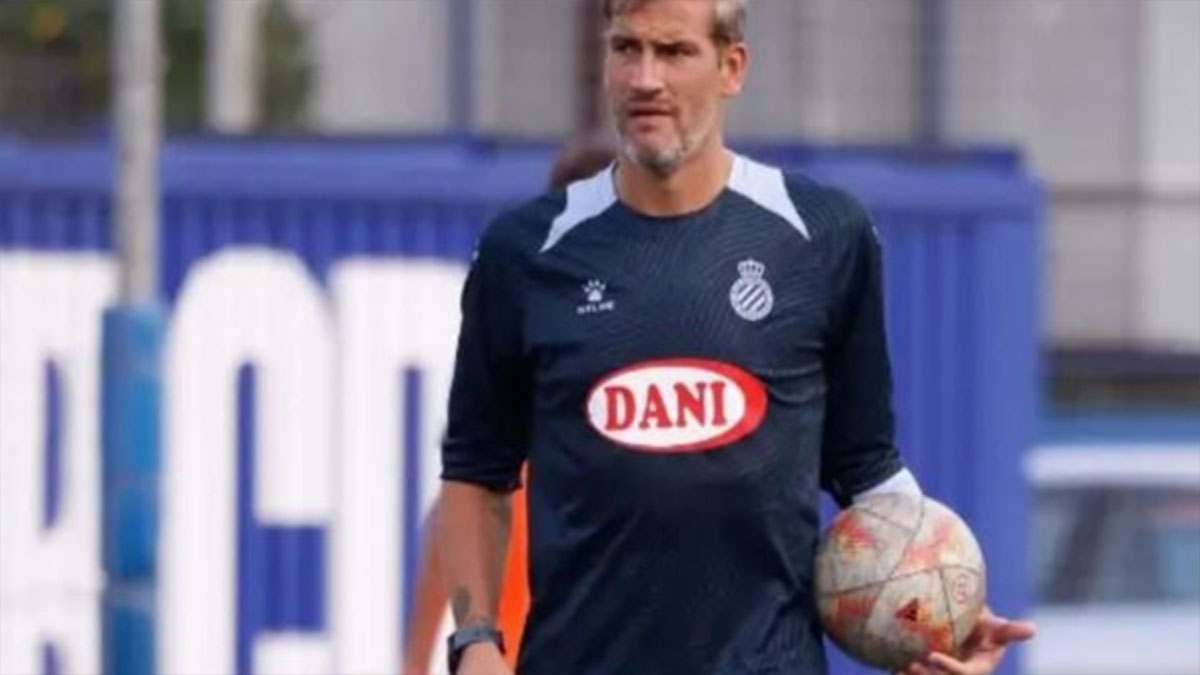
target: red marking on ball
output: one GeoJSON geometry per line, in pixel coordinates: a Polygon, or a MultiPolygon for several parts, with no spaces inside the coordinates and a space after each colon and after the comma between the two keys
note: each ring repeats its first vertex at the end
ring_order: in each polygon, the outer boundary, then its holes
{"type": "Polygon", "coordinates": [[[921,621],[901,623],[901,625],[915,635],[922,637],[927,650],[950,654],[954,654],[955,650],[953,628],[950,623],[933,624],[921,621]]]}
{"type": "Polygon", "coordinates": [[[835,534],[839,545],[846,553],[861,550],[872,550],[878,547],[878,543],[873,533],[861,524],[859,514],[855,512],[847,512],[838,524],[835,534]]]}
{"type": "Polygon", "coordinates": [[[907,622],[915,622],[919,621],[920,615],[920,604],[919,599],[913,598],[896,612],[895,616],[902,621],[907,622]]]}
{"type": "Polygon", "coordinates": [[[939,564],[941,550],[945,548],[952,532],[952,523],[943,521],[937,524],[929,540],[923,543],[913,542],[905,553],[900,569],[905,572],[912,572],[921,571],[935,567],[939,564]]]}
{"type": "Polygon", "coordinates": [[[831,632],[840,638],[847,639],[856,631],[860,623],[869,617],[876,598],[877,594],[872,592],[855,592],[842,595],[835,598],[834,605],[831,615],[831,632]]]}

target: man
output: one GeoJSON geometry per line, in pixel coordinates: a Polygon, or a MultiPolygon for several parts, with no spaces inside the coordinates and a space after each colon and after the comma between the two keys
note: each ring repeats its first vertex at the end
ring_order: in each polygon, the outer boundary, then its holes
{"type": "MultiPolygon", "coordinates": [[[[811,589],[820,487],[844,505],[871,491],[920,491],[895,450],[880,282],[879,248],[867,216],[848,196],[732,154],[723,142],[724,104],[741,91],[749,58],[742,34],[746,0],[607,0],[605,84],[621,145],[613,168],[501,216],[483,236],[464,289],[462,324],[443,460],[440,543],[457,626],[449,648],[457,674],[509,673],[494,622],[507,539],[509,497],[527,460],[531,603],[518,670],[525,673],[822,673],[826,667],[811,589]]],[[[936,653],[909,673],[983,674],[995,668],[1008,641],[1030,637],[1033,627],[985,615],[963,661],[936,653]]]]}

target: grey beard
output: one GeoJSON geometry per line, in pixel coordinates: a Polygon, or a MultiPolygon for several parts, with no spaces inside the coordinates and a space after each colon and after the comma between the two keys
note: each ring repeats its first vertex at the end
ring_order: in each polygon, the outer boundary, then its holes
{"type": "Polygon", "coordinates": [[[673,174],[693,151],[702,144],[705,137],[703,133],[695,133],[691,135],[681,134],[679,144],[671,148],[663,150],[655,150],[647,148],[639,148],[624,136],[618,124],[614,129],[623,146],[624,154],[639,166],[649,171],[659,178],[666,178],[673,174]]]}
{"type": "Polygon", "coordinates": [[[678,168],[686,154],[684,146],[680,145],[670,150],[658,151],[647,149],[640,149],[633,147],[628,147],[626,154],[632,158],[637,164],[659,177],[664,178],[674,173],[678,168]]]}

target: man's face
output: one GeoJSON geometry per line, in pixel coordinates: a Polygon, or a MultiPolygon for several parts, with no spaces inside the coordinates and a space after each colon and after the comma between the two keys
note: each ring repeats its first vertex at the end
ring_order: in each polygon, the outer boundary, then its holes
{"type": "Polygon", "coordinates": [[[670,175],[681,162],[715,133],[723,122],[724,99],[740,92],[745,73],[746,49],[740,44],[719,47],[712,39],[714,12],[712,0],[655,0],[642,3],[614,17],[606,36],[605,86],[624,155],[660,175],[670,175]]]}

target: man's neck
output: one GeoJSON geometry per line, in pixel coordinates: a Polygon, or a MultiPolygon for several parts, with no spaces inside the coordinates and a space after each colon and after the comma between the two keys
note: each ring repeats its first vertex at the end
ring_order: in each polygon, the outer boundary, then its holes
{"type": "Polygon", "coordinates": [[[714,143],[688,158],[672,173],[666,176],[658,175],[623,156],[619,157],[615,180],[615,188],[621,200],[635,211],[651,216],[672,216],[694,212],[702,209],[713,201],[727,185],[732,168],[733,156],[721,143],[714,143]]]}

